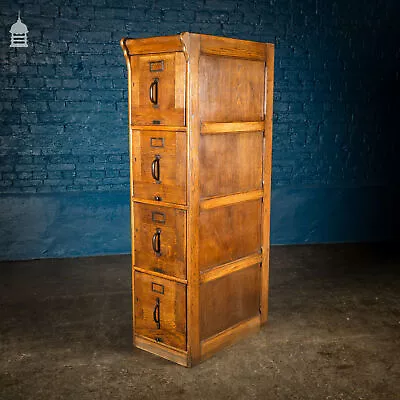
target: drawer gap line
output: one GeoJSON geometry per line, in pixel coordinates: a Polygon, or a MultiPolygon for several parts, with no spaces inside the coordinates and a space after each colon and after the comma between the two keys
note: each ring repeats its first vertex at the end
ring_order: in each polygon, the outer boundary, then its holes
{"type": "Polygon", "coordinates": [[[141,268],[134,266],[134,270],[138,272],[144,273],[150,275],[165,279],[179,283],[187,285],[188,281],[184,279],[183,279],[168,275],[159,273],[149,270],[141,268]]]}

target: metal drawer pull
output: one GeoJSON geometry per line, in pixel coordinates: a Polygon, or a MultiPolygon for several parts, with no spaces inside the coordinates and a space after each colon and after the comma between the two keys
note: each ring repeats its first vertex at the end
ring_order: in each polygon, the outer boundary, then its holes
{"type": "Polygon", "coordinates": [[[151,173],[154,180],[159,181],[160,179],[160,160],[161,156],[157,154],[156,156],[155,154],[155,158],[152,162],[151,167],[151,173]]]}
{"type": "Polygon", "coordinates": [[[152,238],[152,247],[157,257],[161,256],[161,238],[160,240],[161,233],[161,229],[157,228],[155,233],[152,238]]]}
{"type": "Polygon", "coordinates": [[[150,100],[153,105],[158,105],[158,83],[159,79],[157,78],[155,78],[153,82],[151,84],[149,90],[149,96],[150,100]]]}
{"type": "Polygon", "coordinates": [[[160,329],[160,299],[158,298],[156,298],[156,303],[153,312],[153,319],[157,326],[157,329],[160,329]]]}

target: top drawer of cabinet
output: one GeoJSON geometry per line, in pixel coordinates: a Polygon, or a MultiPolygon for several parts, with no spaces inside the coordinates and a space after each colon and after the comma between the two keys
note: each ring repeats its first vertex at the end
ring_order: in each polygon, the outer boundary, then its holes
{"type": "Polygon", "coordinates": [[[154,125],[185,126],[185,95],[186,73],[186,62],[182,52],[175,52],[173,53],[164,53],[131,57],[132,83],[131,93],[132,125],[154,125]]]}

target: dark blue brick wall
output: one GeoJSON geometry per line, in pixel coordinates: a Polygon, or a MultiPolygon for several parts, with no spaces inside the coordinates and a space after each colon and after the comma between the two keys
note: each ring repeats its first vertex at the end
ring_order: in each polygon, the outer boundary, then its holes
{"type": "MultiPolygon", "coordinates": [[[[272,241],[278,243],[301,243],[309,241],[348,241],[387,238],[387,214],[376,220],[386,219],[370,237],[361,224],[352,228],[350,237],[346,230],[346,219],[353,214],[351,203],[365,202],[373,207],[388,207],[399,183],[396,162],[399,141],[396,112],[399,108],[399,26],[398,22],[399,8],[395,0],[340,0],[325,2],[317,0],[217,0],[129,0],[10,1],[0,0],[0,193],[18,199],[13,204],[36,204],[25,200],[45,196],[47,205],[51,194],[66,199],[97,193],[100,204],[103,197],[108,210],[113,192],[119,200],[125,193],[126,201],[114,203],[125,208],[122,225],[128,239],[114,249],[129,251],[128,202],[127,84],[126,68],[119,42],[121,36],[144,37],[190,31],[274,43],[276,47],[274,110],[272,241]],[[335,228],[335,235],[314,234],[339,216],[324,217],[312,211],[324,204],[326,191],[336,188],[339,192],[351,188],[351,202],[345,195],[337,198],[335,208],[343,220],[342,230],[335,228]],[[29,49],[9,48],[9,30],[19,11],[29,30],[29,49]],[[302,216],[283,211],[295,208],[299,198],[310,199],[302,209],[302,216]],[[383,193],[381,204],[376,193],[383,193]],[[321,196],[314,194],[320,188],[321,196]]],[[[68,238],[64,236],[64,251],[57,253],[35,251],[35,244],[24,257],[78,254],[69,248],[68,238]]],[[[6,258],[21,258],[17,250],[11,253],[9,245],[0,243],[6,258]]],[[[81,250],[82,254],[101,253],[100,247],[89,245],[81,250]]],[[[87,235],[96,230],[101,242],[101,231],[82,220],[87,235]]],[[[12,210],[23,222],[27,209],[12,210]]],[[[99,205],[97,218],[108,218],[109,213],[102,215],[99,205]]],[[[360,220],[370,218],[366,207],[360,220]]],[[[113,252],[113,248],[105,245],[104,252],[113,252]]],[[[19,240],[16,230],[14,241],[19,240]]]]}

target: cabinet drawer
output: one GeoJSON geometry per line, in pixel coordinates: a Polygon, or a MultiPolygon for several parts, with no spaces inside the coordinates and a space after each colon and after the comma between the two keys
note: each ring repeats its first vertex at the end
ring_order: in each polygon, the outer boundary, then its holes
{"type": "Polygon", "coordinates": [[[185,126],[185,96],[186,64],[184,56],[181,52],[139,56],[135,56],[131,57],[132,79],[131,104],[132,110],[132,123],[135,125],[162,125],[185,126]]]}
{"type": "Polygon", "coordinates": [[[163,201],[178,204],[186,204],[186,135],[184,132],[166,131],[147,131],[133,130],[133,165],[134,196],[142,199],[153,200],[157,198],[163,201]]]}
{"type": "Polygon", "coordinates": [[[186,350],[186,285],[138,272],[135,272],[134,288],[135,304],[135,334],[140,335],[179,349],[186,350]]]}
{"type": "Polygon", "coordinates": [[[161,273],[183,279],[186,279],[186,212],[182,210],[166,207],[160,207],[138,203],[134,203],[134,216],[135,264],[136,267],[161,273]]]}

